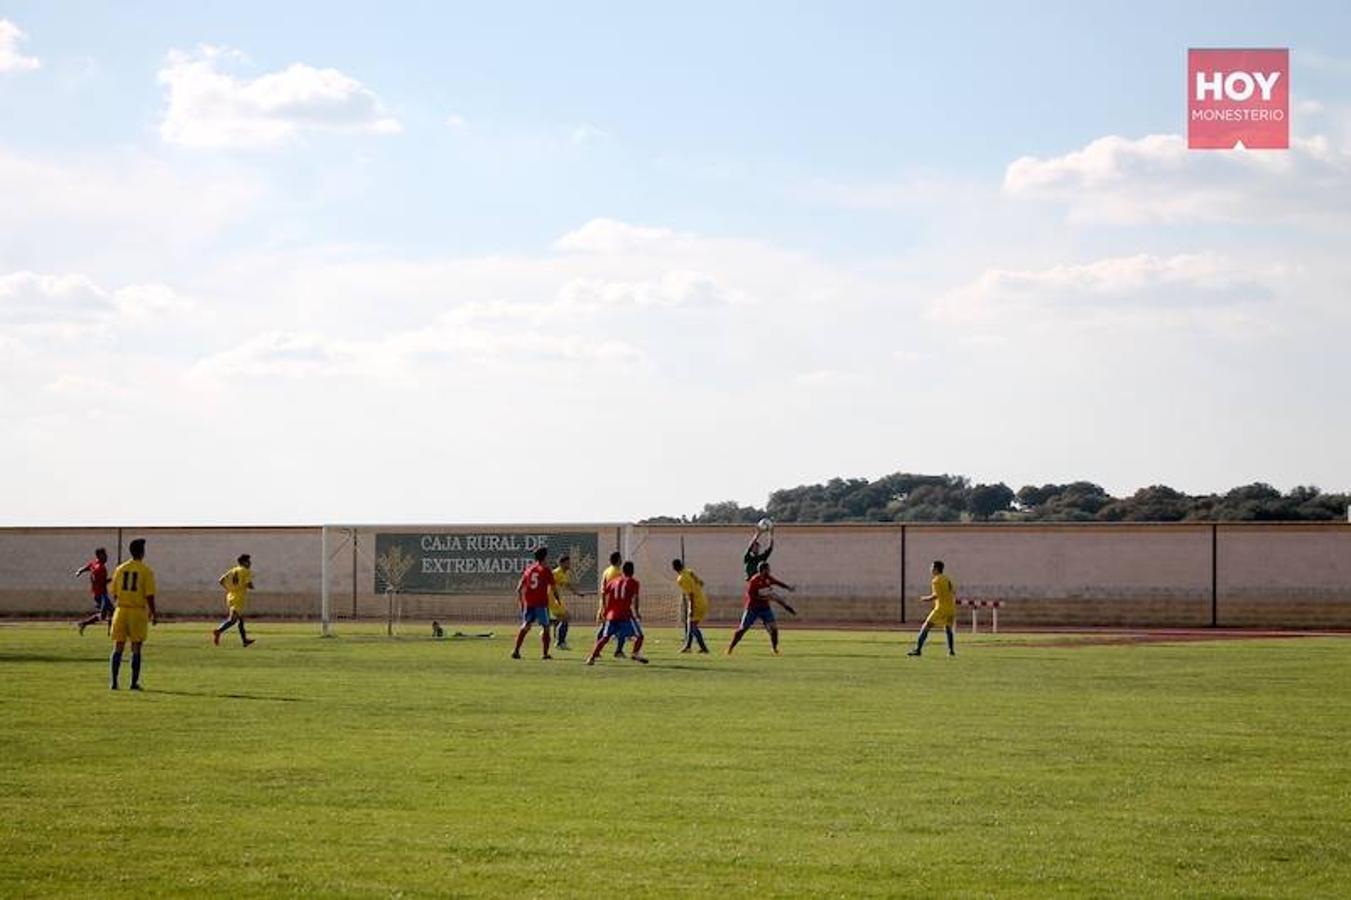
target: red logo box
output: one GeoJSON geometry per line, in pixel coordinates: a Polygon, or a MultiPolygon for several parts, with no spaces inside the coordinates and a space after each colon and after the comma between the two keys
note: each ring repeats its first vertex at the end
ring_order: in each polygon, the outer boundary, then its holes
{"type": "Polygon", "coordinates": [[[1289,49],[1194,49],[1188,50],[1187,96],[1188,100],[1188,147],[1192,149],[1231,149],[1240,143],[1247,149],[1287,149],[1289,145],[1289,49]]]}

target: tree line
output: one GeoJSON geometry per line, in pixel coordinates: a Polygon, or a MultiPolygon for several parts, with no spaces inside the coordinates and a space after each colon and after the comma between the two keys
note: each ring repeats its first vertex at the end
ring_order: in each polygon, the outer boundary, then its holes
{"type": "Polygon", "coordinates": [[[656,516],[643,521],[647,523],[753,523],[765,515],[779,522],[940,522],[985,521],[1102,522],[1323,521],[1344,519],[1351,501],[1351,494],[1324,493],[1314,486],[1299,486],[1283,493],[1269,484],[1259,482],[1234,488],[1222,494],[1191,495],[1161,484],[1142,488],[1127,497],[1113,497],[1101,486],[1088,481],[1024,486],[1015,491],[1004,483],[976,484],[964,476],[897,473],[870,480],[863,478],[833,478],[827,482],[772,491],[765,506],[744,506],[733,500],[707,504],[694,516],[656,516]]]}

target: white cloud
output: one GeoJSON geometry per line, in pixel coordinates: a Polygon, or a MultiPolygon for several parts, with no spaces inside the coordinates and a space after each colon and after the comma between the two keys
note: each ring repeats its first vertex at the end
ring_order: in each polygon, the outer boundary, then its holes
{"type": "Polygon", "coordinates": [[[19,44],[27,39],[27,35],[14,23],[7,19],[0,19],[0,73],[29,71],[38,69],[42,63],[37,57],[25,56],[19,51],[19,44]]]}
{"type": "Polygon", "coordinates": [[[199,308],[198,303],[163,284],[133,284],[116,290],[113,294],[113,302],[122,315],[133,320],[155,320],[191,314],[199,308]]]}
{"type": "Polygon", "coordinates": [[[597,218],[589,221],[579,228],[560,237],[554,244],[555,249],[567,252],[613,254],[645,249],[668,242],[677,237],[676,233],[668,229],[635,225],[608,218],[597,218]]]}
{"type": "Polygon", "coordinates": [[[1071,221],[1128,224],[1159,222],[1238,222],[1325,221],[1351,214],[1351,153],[1332,144],[1326,137],[1293,138],[1289,151],[1191,151],[1178,135],[1151,135],[1134,140],[1116,136],[1104,136],[1069,154],[1052,158],[1022,157],[1007,166],[1003,190],[1012,197],[1043,199],[1065,204],[1071,221]]]}
{"type": "Polygon", "coordinates": [[[106,379],[79,374],[65,373],[58,376],[45,386],[45,390],[52,394],[79,398],[97,396],[104,400],[121,400],[131,396],[131,392],[124,386],[106,379]]]}
{"type": "Polygon", "coordinates": [[[67,334],[108,325],[118,320],[140,320],[169,317],[190,312],[196,307],[194,303],[164,284],[132,284],[110,291],[82,274],[45,274],[28,271],[20,271],[0,276],[0,328],[18,332],[51,332],[67,334]]]}
{"type": "Polygon", "coordinates": [[[302,334],[278,331],[267,331],[248,338],[236,346],[215,354],[197,365],[197,374],[209,376],[243,376],[265,378],[280,376],[299,377],[315,375],[328,376],[359,373],[369,367],[358,344],[314,334],[302,334]]]}
{"type": "Polygon", "coordinates": [[[270,331],[253,336],[242,343],[200,361],[192,373],[200,379],[343,377],[348,376],[414,383],[449,364],[458,367],[470,362],[480,371],[502,371],[596,364],[638,365],[644,363],[644,353],[624,340],[607,338],[593,341],[568,340],[558,334],[515,327],[513,323],[498,321],[494,327],[466,326],[462,316],[449,315],[422,329],[395,332],[380,338],[364,340],[341,339],[322,334],[270,331]]]}
{"type": "MultiPolygon", "coordinates": [[[[266,191],[256,177],[221,165],[185,171],[134,151],[109,151],[90,156],[64,157],[50,153],[33,157],[0,150],[0,234],[12,247],[27,246],[42,251],[39,261],[24,261],[27,266],[47,265],[42,260],[58,252],[68,254],[88,248],[104,251],[114,249],[123,254],[139,254],[151,247],[158,256],[166,248],[210,236],[258,208],[266,191]]],[[[65,265],[66,259],[52,260],[51,265],[65,265]]]]}
{"type": "Polygon", "coordinates": [[[583,123],[573,128],[570,133],[570,138],[573,143],[579,145],[590,143],[605,139],[609,137],[608,132],[591,125],[583,123]]]}
{"type": "Polygon", "coordinates": [[[116,309],[109,294],[83,275],[47,275],[25,271],[0,276],[0,324],[21,327],[60,325],[76,325],[87,323],[91,318],[112,315],[116,309]]]}
{"type": "Polygon", "coordinates": [[[449,114],[446,119],[446,124],[456,129],[463,129],[469,126],[469,122],[464,116],[457,114],[449,114]]]}
{"type": "Polygon", "coordinates": [[[401,124],[385,110],[379,98],[359,81],[337,70],[294,63],[285,69],[250,79],[240,78],[221,70],[223,64],[243,58],[237,52],[204,45],[192,53],[173,51],[157,76],[168,89],[168,105],[159,131],[165,141],[192,147],[265,147],[296,140],[303,132],[318,131],[388,134],[401,131],[401,124]]]}
{"type": "Polygon", "coordinates": [[[939,320],[968,324],[1003,322],[1021,327],[1071,326],[1076,322],[1208,322],[1223,330],[1262,327],[1262,317],[1252,308],[1272,300],[1289,274],[1284,267],[1243,262],[1212,254],[1184,254],[1165,257],[1141,254],[1032,270],[991,269],[944,297],[933,310],[939,320]]]}
{"type": "Polygon", "coordinates": [[[708,275],[693,271],[671,271],[657,279],[632,282],[597,279],[575,279],[564,285],[558,296],[568,311],[617,308],[706,309],[750,302],[745,294],[725,287],[708,275]]]}
{"type": "Polygon", "coordinates": [[[797,374],[793,378],[794,383],[799,387],[812,389],[833,389],[862,388],[871,384],[873,380],[869,375],[855,371],[831,369],[819,369],[797,374]]]}

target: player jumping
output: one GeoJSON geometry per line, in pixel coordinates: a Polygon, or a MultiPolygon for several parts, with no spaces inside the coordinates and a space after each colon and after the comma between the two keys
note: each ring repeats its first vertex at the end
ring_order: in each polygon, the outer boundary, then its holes
{"type": "Polygon", "coordinates": [[[567,637],[570,625],[570,615],[562,596],[564,589],[577,597],[585,596],[573,585],[569,554],[564,554],[559,559],[559,565],[552,570],[554,583],[550,590],[548,610],[551,621],[556,630],[556,647],[561,650],[568,650],[567,637]]]}
{"type": "Polygon", "coordinates": [[[227,619],[219,624],[212,632],[213,643],[219,645],[220,637],[224,632],[237,625],[243,646],[248,647],[256,641],[247,637],[244,614],[247,603],[248,592],[253,589],[250,554],[245,553],[237,557],[237,565],[231,568],[218,579],[218,583],[226,590],[226,602],[229,615],[227,619]]]}
{"type": "Polygon", "coordinates": [[[634,576],[634,566],[631,560],[623,563],[620,577],[611,580],[604,590],[605,602],[605,620],[597,640],[586,661],[586,665],[593,665],[611,637],[632,636],[634,640],[632,661],[645,664],[649,661],[641,655],[644,637],[639,624],[639,602],[640,584],[634,576]]]}
{"type": "Polygon", "coordinates": [[[955,644],[954,625],[956,614],[956,606],[955,589],[950,579],[944,572],[944,563],[940,560],[935,560],[932,564],[931,594],[921,597],[921,601],[932,601],[934,605],[918,635],[916,647],[907,653],[907,656],[920,657],[931,627],[939,625],[944,626],[949,655],[955,656],[955,644]]]}
{"type": "Polygon", "coordinates": [[[747,582],[745,593],[745,606],[740,623],[734,632],[729,645],[725,651],[727,655],[731,654],[744,635],[758,620],[762,621],[770,637],[772,652],[778,656],[779,633],[770,601],[777,603],[791,614],[796,615],[796,611],[773,592],[772,588],[777,586],[791,592],[796,588],[772,577],[768,562],[760,562],[756,575],[747,582]]]}
{"type": "Polygon", "coordinates": [[[743,561],[745,568],[745,577],[747,582],[757,575],[761,565],[767,562],[774,549],[773,527],[771,523],[770,529],[762,532],[758,527],[743,556],[743,561]],[[761,539],[762,535],[767,539],[767,545],[761,545],[761,539]]]}
{"type": "Polygon", "coordinates": [[[544,547],[538,547],[533,554],[535,562],[524,570],[517,586],[517,595],[522,611],[522,624],[519,628],[511,658],[520,659],[520,647],[533,624],[540,624],[542,631],[542,659],[551,659],[550,651],[549,604],[550,590],[554,583],[554,577],[546,562],[549,551],[544,547]]]}
{"type": "Polygon", "coordinates": [[[156,588],[154,572],[144,561],[145,539],[135,539],[128,544],[132,559],[119,565],[113,573],[112,591],[116,606],[109,634],[115,645],[110,660],[112,690],[118,690],[120,667],[125,645],[129,640],[132,647],[130,690],[141,691],[140,678],[142,659],[142,647],[148,635],[148,625],[156,622],[155,592],[156,588]]]}
{"type": "Polygon", "coordinates": [[[677,574],[676,582],[682,594],[682,600],[686,605],[685,609],[687,624],[684,646],[680,652],[685,653],[691,652],[693,644],[696,640],[700,648],[699,652],[705,654],[709,652],[699,625],[708,613],[709,603],[704,587],[704,583],[694,571],[686,566],[680,558],[672,560],[672,568],[677,574]]]}
{"type": "Polygon", "coordinates": [[[78,632],[82,635],[86,627],[100,621],[110,621],[113,614],[113,603],[108,591],[107,551],[101,547],[95,550],[94,558],[73,573],[77,577],[88,574],[95,612],[77,623],[78,632]]]}

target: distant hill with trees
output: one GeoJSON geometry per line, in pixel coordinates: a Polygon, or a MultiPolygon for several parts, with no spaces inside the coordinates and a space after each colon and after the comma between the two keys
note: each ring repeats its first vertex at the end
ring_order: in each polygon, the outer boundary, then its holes
{"type": "Polygon", "coordinates": [[[1147,486],[1126,497],[1114,497],[1098,484],[1081,480],[1064,484],[1025,485],[1016,491],[1004,484],[974,484],[965,476],[929,475],[897,472],[871,481],[863,478],[834,478],[827,482],[772,491],[764,507],[744,506],[732,500],[708,504],[695,516],[659,516],[646,519],[645,523],[753,523],[765,515],[784,523],[873,522],[1044,521],[1049,522],[1322,521],[1345,519],[1351,494],[1330,494],[1308,485],[1284,492],[1260,482],[1234,488],[1223,494],[1190,495],[1164,485],[1147,486]]]}

